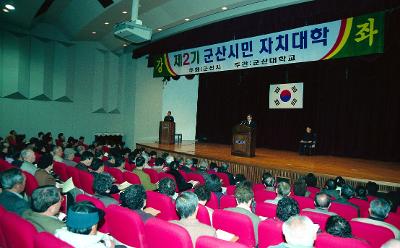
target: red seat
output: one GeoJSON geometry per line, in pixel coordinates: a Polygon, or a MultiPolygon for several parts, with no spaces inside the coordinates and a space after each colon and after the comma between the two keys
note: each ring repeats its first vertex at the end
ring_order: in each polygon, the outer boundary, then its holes
{"type": "Polygon", "coordinates": [[[255,192],[261,190],[265,190],[265,188],[264,184],[254,184],[253,187],[253,192],[255,192]]]}
{"type": "Polygon", "coordinates": [[[259,190],[255,191],[254,192],[255,201],[258,202],[264,202],[266,200],[271,200],[275,199],[277,194],[276,193],[272,191],[268,191],[264,189],[263,190],[259,190]]]}
{"type": "Polygon", "coordinates": [[[284,240],[284,239],[282,231],[282,224],[284,223],[277,219],[268,219],[259,223],[258,231],[259,233],[258,240],[259,244],[258,247],[263,248],[268,247],[273,245],[277,245],[285,241],[284,240]]]}
{"type": "Polygon", "coordinates": [[[186,182],[190,181],[190,180],[187,174],[184,170],[179,170],[179,172],[185,180],[186,182]]]}
{"type": "Polygon", "coordinates": [[[69,177],[68,176],[66,168],[67,165],[66,165],[63,163],[55,161],[53,161],[53,169],[54,173],[58,175],[60,179],[60,180],[64,181],[64,182],[68,180],[69,177]]]}
{"type": "Polygon", "coordinates": [[[170,197],[160,193],[152,191],[146,191],[147,198],[146,203],[146,207],[151,207],[160,211],[162,211],[156,216],[159,218],[165,220],[177,220],[179,219],[177,213],[176,214],[175,204],[170,197]]]}
{"type": "Polygon", "coordinates": [[[356,237],[364,239],[370,243],[372,247],[381,247],[382,244],[391,239],[395,238],[394,234],[393,233],[390,229],[384,227],[371,224],[369,224],[357,221],[350,221],[350,223],[353,235],[356,237]]]}
{"type": "Polygon", "coordinates": [[[208,236],[202,236],[198,238],[196,242],[196,248],[247,248],[249,247],[242,244],[225,241],[214,237],[208,236]]]}
{"type": "Polygon", "coordinates": [[[126,171],[124,172],[123,173],[124,180],[132,184],[141,184],[140,178],[135,174],[131,172],[126,171]]]}
{"type": "Polygon", "coordinates": [[[34,242],[34,247],[37,248],[53,248],[55,247],[60,248],[73,248],[73,246],[72,246],[51,234],[47,232],[41,232],[36,234],[34,242]]]}
{"type": "Polygon", "coordinates": [[[214,210],[213,217],[213,227],[216,229],[220,229],[233,234],[240,238],[236,241],[249,247],[253,247],[256,245],[255,236],[252,220],[247,216],[243,214],[238,213],[224,210],[220,210],[216,209],[218,210],[214,210]]]}
{"type": "Polygon", "coordinates": [[[34,248],[34,239],[37,232],[34,226],[29,222],[23,219],[19,216],[13,213],[9,212],[5,212],[0,218],[0,226],[5,238],[5,243],[8,244],[4,247],[11,248],[34,248]]]}
{"type": "Polygon", "coordinates": [[[368,242],[364,240],[353,238],[346,238],[338,237],[331,235],[327,233],[322,233],[317,236],[317,238],[315,242],[315,246],[316,248],[337,247],[341,247],[362,248],[369,248],[371,247],[368,242]]]}
{"type": "Polygon", "coordinates": [[[292,198],[294,199],[298,202],[300,210],[306,208],[314,208],[314,200],[312,198],[299,196],[293,195],[292,198]]]}
{"type": "Polygon", "coordinates": [[[178,225],[156,218],[152,218],[147,220],[145,224],[145,233],[147,244],[149,248],[162,248],[171,247],[182,248],[193,248],[193,244],[188,232],[182,227],[178,225]]]}
{"type": "Polygon", "coordinates": [[[206,204],[206,206],[211,208],[214,209],[219,209],[219,206],[218,199],[215,193],[211,191],[210,198],[206,204]]]}
{"type": "Polygon", "coordinates": [[[320,189],[318,188],[309,186],[308,188],[307,186],[307,191],[311,192],[310,193],[309,197],[313,199],[314,199],[316,194],[320,192],[320,189]]]}
{"type": "Polygon", "coordinates": [[[151,183],[157,183],[159,181],[158,172],[156,170],[152,169],[150,169],[144,168],[143,171],[144,172],[148,174],[150,178],[151,183]]]}
{"type": "Polygon", "coordinates": [[[69,178],[73,177],[72,178],[74,184],[77,188],[81,188],[81,186],[79,178],[79,169],[76,168],[72,166],[66,166],[66,169],[68,177],[69,178]]]}
{"type": "Polygon", "coordinates": [[[234,195],[236,189],[236,185],[230,185],[228,186],[227,187],[226,194],[229,195],[234,195]]]}
{"type": "Polygon", "coordinates": [[[174,176],[168,173],[163,172],[159,172],[161,173],[158,173],[158,179],[160,180],[164,178],[168,178],[172,179],[175,183],[176,187],[175,188],[175,192],[179,192],[179,190],[178,186],[176,182],[176,180],[174,176]]]}
{"type": "Polygon", "coordinates": [[[368,202],[370,202],[378,198],[378,197],[370,195],[367,196],[368,202]]]}
{"type": "MultiPolygon", "coordinates": [[[[0,225],[0,247],[7,247],[7,245],[6,240],[4,234],[5,236],[5,230],[3,230],[1,224],[0,225]]],[[[0,222],[1,220],[2,215],[6,213],[7,212],[5,208],[2,207],[2,205],[0,205],[0,222]]]]}
{"type": "Polygon", "coordinates": [[[143,222],[140,217],[137,213],[129,209],[120,206],[114,205],[110,205],[105,209],[106,214],[105,216],[106,222],[109,232],[114,238],[123,243],[130,246],[135,247],[142,248],[147,247],[145,242],[144,230],[144,226],[143,222]]]}
{"type": "Polygon", "coordinates": [[[0,160],[0,172],[4,171],[11,168],[15,168],[15,167],[6,161],[1,159],[0,160]]]}
{"type": "Polygon", "coordinates": [[[187,173],[187,176],[189,180],[199,181],[198,182],[200,183],[198,184],[204,185],[205,183],[204,177],[200,174],[196,173],[187,173]]]}
{"type": "Polygon", "coordinates": [[[210,216],[208,211],[206,207],[200,204],[198,206],[198,210],[196,218],[198,219],[198,221],[204,224],[211,226],[210,216]]]}
{"type": "Polygon", "coordinates": [[[136,167],[136,165],[134,164],[132,164],[126,161],[125,164],[124,169],[125,167],[125,170],[129,171],[133,171],[136,167]]]}
{"type": "Polygon", "coordinates": [[[330,207],[329,210],[330,211],[335,213],[339,215],[348,221],[349,221],[354,218],[357,218],[358,216],[358,212],[356,208],[350,205],[343,204],[335,202],[332,202],[330,207]]]}
{"type": "Polygon", "coordinates": [[[229,177],[227,174],[220,172],[218,172],[216,173],[218,177],[222,180],[222,185],[223,187],[227,187],[230,186],[230,182],[229,177]]]}
{"type": "Polygon", "coordinates": [[[236,198],[232,195],[225,195],[221,197],[220,202],[220,208],[222,209],[226,208],[235,207],[237,206],[236,198]]]}
{"type": "Polygon", "coordinates": [[[273,218],[276,217],[276,211],[277,205],[269,203],[261,202],[257,202],[256,205],[255,214],[269,218],[273,218]]]}
{"type": "Polygon", "coordinates": [[[328,218],[331,216],[327,214],[310,211],[304,211],[302,209],[300,215],[309,217],[313,222],[314,223],[319,225],[321,230],[324,231],[325,231],[325,228],[328,218]]]}
{"type": "Polygon", "coordinates": [[[80,194],[76,196],[76,202],[88,201],[94,204],[97,208],[102,210],[104,211],[106,207],[105,207],[104,203],[100,200],[94,197],[83,194],[80,194]]]}
{"type": "Polygon", "coordinates": [[[22,172],[25,174],[26,178],[25,193],[29,196],[31,196],[34,190],[38,187],[39,187],[38,183],[35,177],[31,175],[31,174],[24,171],[22,172]]]}
{"type": "Polygon", "coordinates": [[[385,222],[389,223],[393,225],[399,229],[400,229],[400,214],[394,213],[391,212],[385,220],[385,222]]]}
{"type": "Polygon", "coordinates": [[[106,173],[107,172],[114,178],[116,183],[119,184],[123,183],[125,181],[123,176],[123,172],[119,169],[110,167],[109,166],[105,166],[104,168],[106,173]]]}
{"type": "Polygon", "coordinates": [[[93,184],[94,180],[94,176],[88,172],[80,170],[78,170],[79,180],[80,181],[81,189],[82,189],[86,192],[93,195],[94,193],[93,184]]]}
{"type": "Polygon", "coordinates": [[[369,212],[370,202],[368,202],[368,201],[356,198],[352,198],[348,201],[358,206],[360,210],[360,217],[368,218],[369,216],[369,212]]]}

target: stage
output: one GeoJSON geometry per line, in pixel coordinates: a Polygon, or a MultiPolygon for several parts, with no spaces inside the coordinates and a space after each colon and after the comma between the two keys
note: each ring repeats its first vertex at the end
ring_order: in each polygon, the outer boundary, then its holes
{"type": "Polygon", "coordinates": [[[233,174],[241,173],[254,182],[259,182],[264,171],[269,171],[273,174],[278,176],[290,178],[292,181],[303,175],[312,172],[317,176],[319,187],[329,178],[335,177],[339,175],[343,177],[352,185],[363,184],[369,181],[374,181],[379,184],[380,190],[385,191],[400,189],[400,163],[395,163],[369,160],[341,157],[316,155],[312,156],[301,156],[297,153],[289,151],[276,150],[261,148],[256,148],[256,156],[251,158],[235,156],[231,155],[231,149],[230,145],[215,144],[209,143],[196,143],[193,141],[185,141],[180,144],[169,145],[154,143],[137,143],[137,147],[143,147],[148,151],[155,150],[160,156],[162,152],[167,152],[176,157],[205,159],[207,162],[226,163],[230,165],[229,169],[233,174]]]}

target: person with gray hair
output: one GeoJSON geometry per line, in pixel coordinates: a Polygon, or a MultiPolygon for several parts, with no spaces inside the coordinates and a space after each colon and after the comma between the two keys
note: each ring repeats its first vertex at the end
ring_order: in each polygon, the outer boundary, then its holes
{"type": "Polygon", "coordinates": [[[282,198],[290,196],[291,191],[290,190],[290,186],[288,183],[284,182],[279,182],[281,183],[278,183],[276,190],[277,195],[275,199],[273,200],[268,200],[264,201],[267,203],[276,204],[274,205],[278,204],[279,200],[283,199],[282,198]]]}
{"type": "Polygon", "coordinates": [[[379,226],[386,228],[392,231],[396,239],[400,238],[400,231],[394,226],[384,221],[387,217],[389,214],[391,208],[390,204],[387,200],[380,198],[378,198],[372,201],[371,200],[369,211],[369,218],[355,218],[351,220],[379,226]]]}
{"type": "Polygon", "coordinates": [[[283,223],[282,227],[282,231],[285,237],[286,242],[275,246],[269,246],[272,248],[301,247],[303,248],[312,247],[317,236],[317,232],[319,229],[319,225],[313,223],[309,217],[296,215],[291,217],[283,223]]]}
{"type": "Polygon", "coordinates": [[[22,170],[27,172],[34,176],[36,172],[39,169],[33,164],[35,161],[35,155],[32,149],[25,149],[21,151],[21,156],[24,162],[23,163],[20,168],[22,170]]]}
{"type": "Polygon", "coordinates": [[[25,210],[29,209],[29,205],[22,194],[25,189],[26,177],[20,169],[16,168],[11,168],[1,173],[1,177],[0,181],[3,189],[2,193],[0,195],[0,203],[6,210],[19,214],[17,215],[22,215],[25,210]]]}
{"type": "Polygon", "coordinates": [[[71,148],[66,148],[64,151],[64,158],[62,162],[67,165],[70,166],[75,166],[78,164],[74,161],[73,160],[75,156],[75,150],[71,148]]]}
{"type": "Polygon", "coordinates": [[[63,151],[63,150],[61,146],[54,146],[51,153],[53,157],[54,161],[61,162],[63,162],[63,157],[62,159],[63,151]]]}

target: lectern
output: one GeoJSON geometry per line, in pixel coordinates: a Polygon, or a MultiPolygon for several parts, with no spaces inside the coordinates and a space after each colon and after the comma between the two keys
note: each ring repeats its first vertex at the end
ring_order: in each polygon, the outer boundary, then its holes
{"type": "Polygon", "coordinates": [[[161,121],[160,120],[159,131],[159,143],[162,144],[174,144],[175,138],[175,122],[161,121]]]}
{"type": "Polygon", "coordinates": [[[253,129],[244,125],[236,125],[233,129],[231,153],[233,155],[245,157],[254,157],[255,155],[256,137],[255,133],[255,129],[253,129]]]}

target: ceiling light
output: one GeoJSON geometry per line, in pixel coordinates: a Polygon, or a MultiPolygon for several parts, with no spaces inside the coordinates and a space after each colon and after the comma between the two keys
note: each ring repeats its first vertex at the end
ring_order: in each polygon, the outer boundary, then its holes
{"type": "Polygon", "coordinates": [[[124,47],[128,46],[126,45],[128,44],[123,44],[124,47]]]}
{"type": "Polygon", "coordinates": [[[109,25],[109,22],[106,22],[103,24],[108,25],[109,25]]]}
{"type": "Polygon", "coordinates": [[[4,8],[3,7],[3,12],[9,13],[8,12],[10,11],[8,9],[4,8]]]}
{"type": "Polygon", "coordinates": [[[223,11],[227,10],[228,8],[225,6],[221,8],[223,11]]]}
{"type": "Polygon", "coordinates": [[[125,11],[122,11],[123,14],[127,14],[129,12],[125,11]]]}
{"type": "Polygon", "coordinates": [[[162,31],[163,29],[162,28],[158,28],[157,31],[162,31]]]}
{"type": "Polygon", "coordinates": [[[190,21],[190,19],[188,18],[183,19],[186,21],[190,21]]]}
{"type": "Polygon", "coordinates": [[[92,34],[96,34],[96,32],[94,31],[92,31],[92,34]]]}
{"type": "Polygon", "coordinates": [[[11,4],[6,4],[5,7],[6,8],[9,10],[15,10],[15,7],[11,4]]]}

